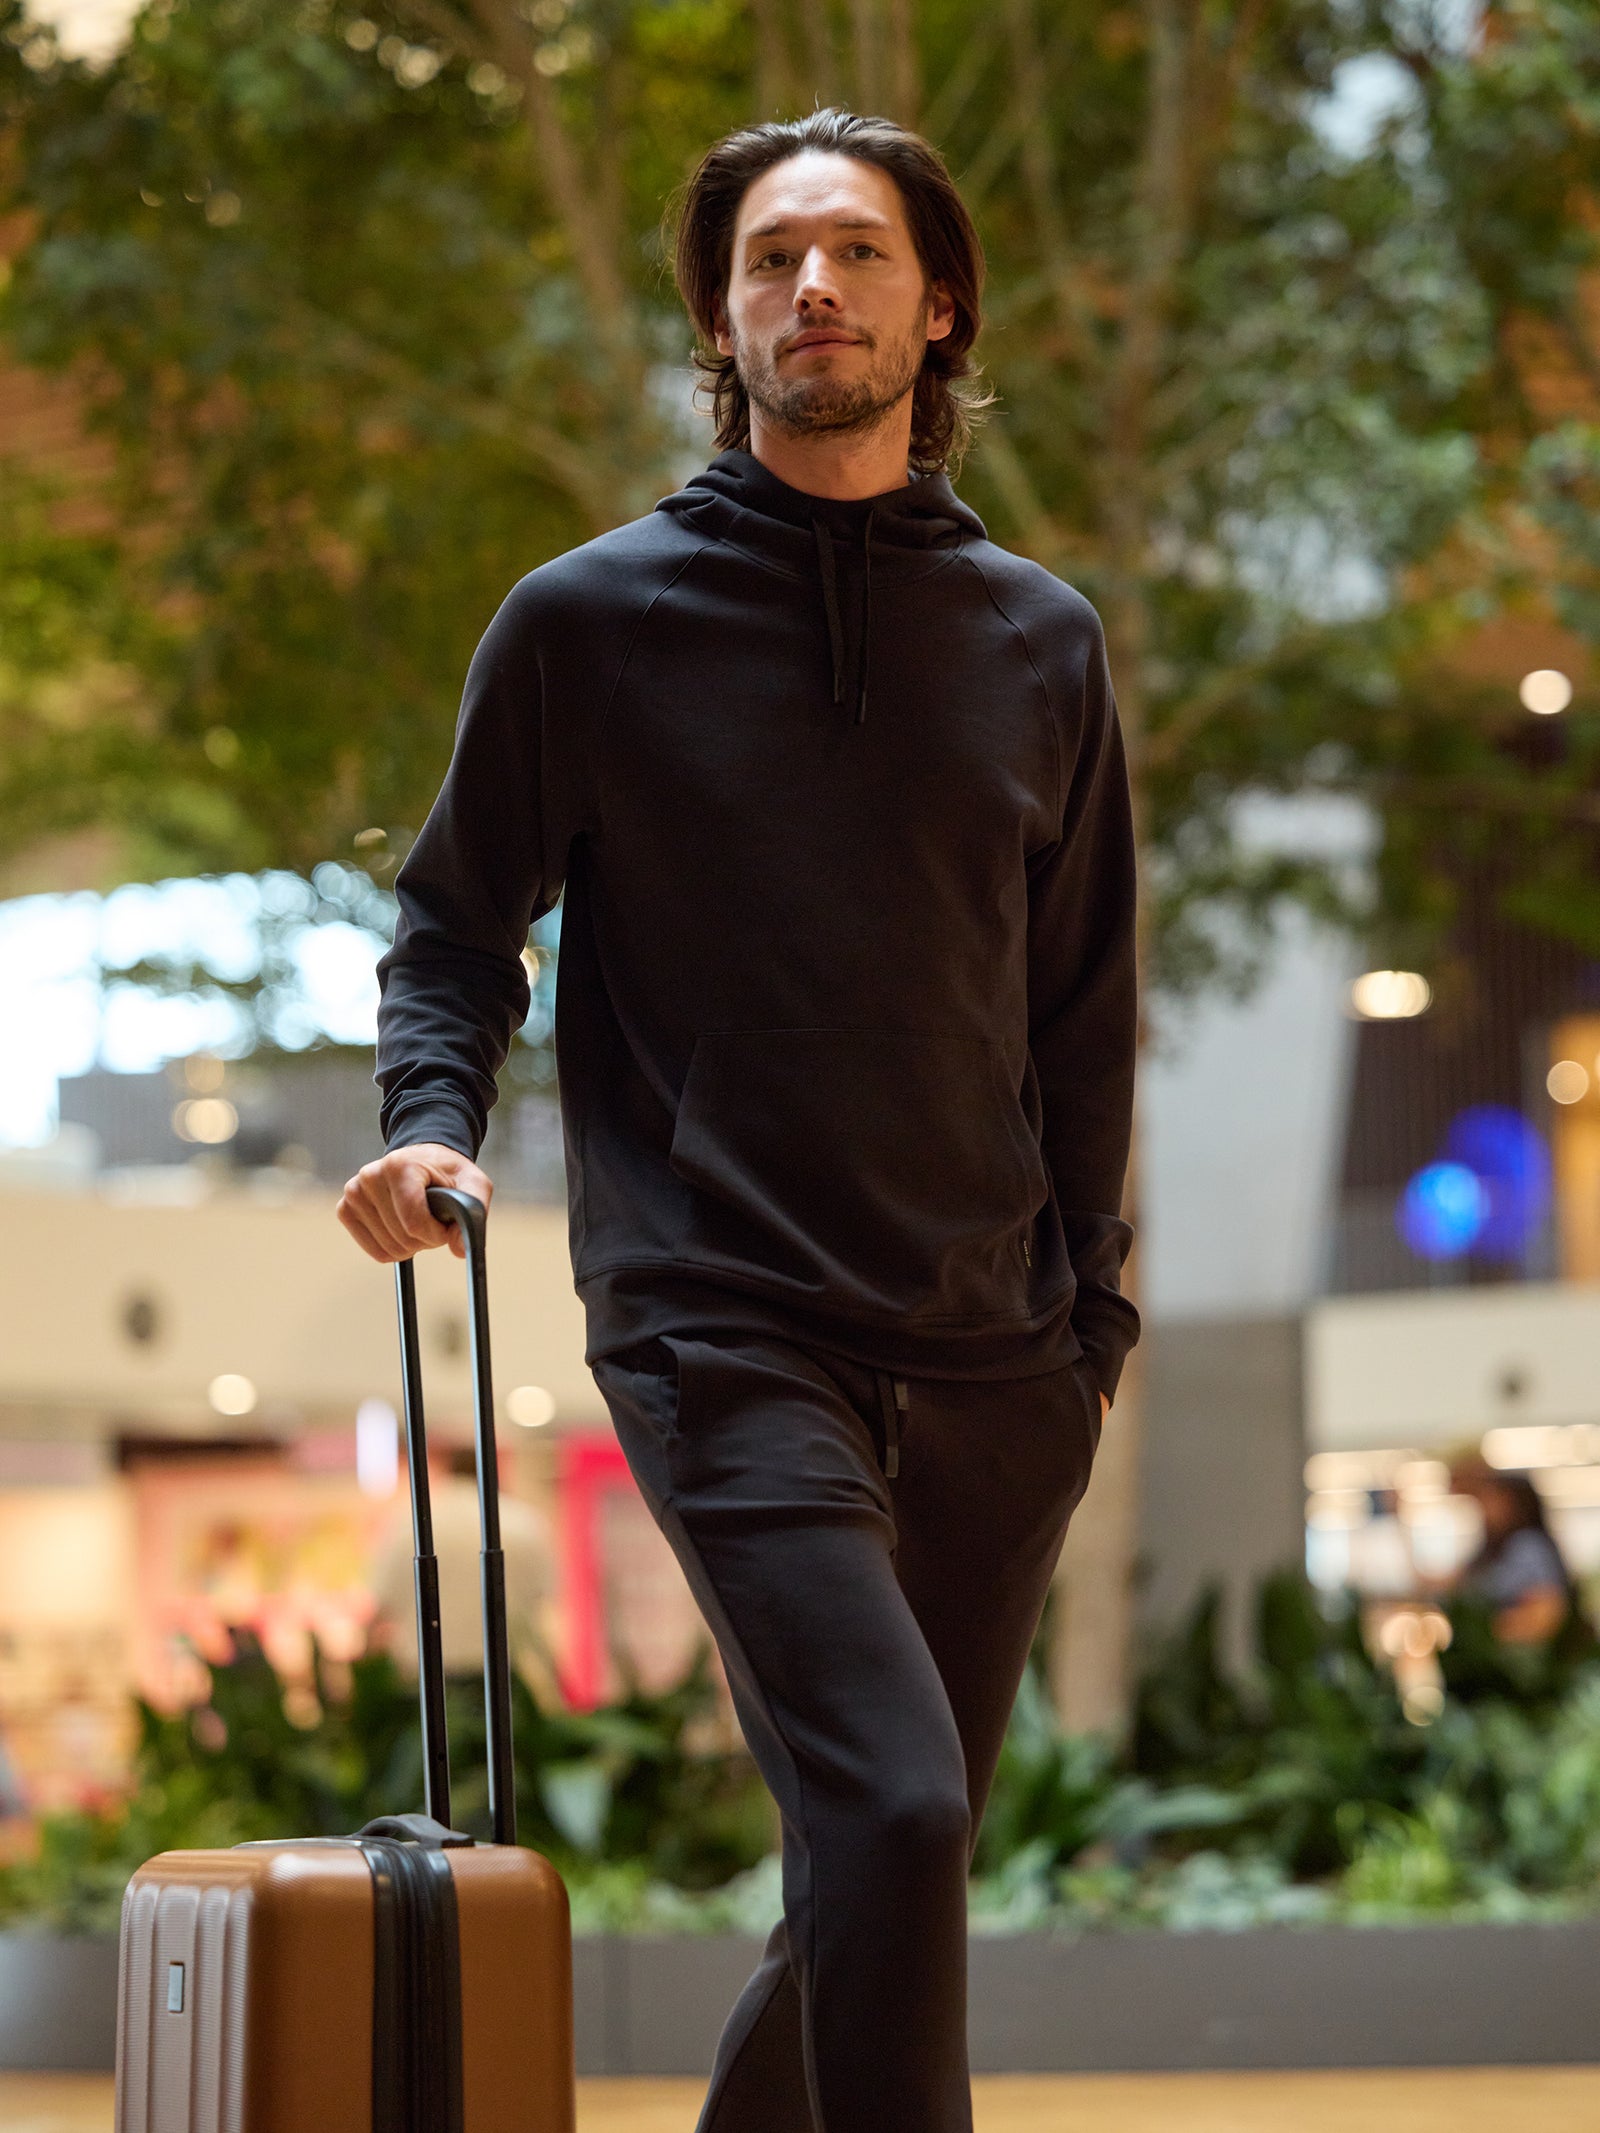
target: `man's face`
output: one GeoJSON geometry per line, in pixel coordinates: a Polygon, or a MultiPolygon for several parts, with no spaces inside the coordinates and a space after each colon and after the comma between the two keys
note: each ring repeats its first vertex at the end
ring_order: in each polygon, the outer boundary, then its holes
{"type": "Polygon", "coordinates": [[[734,364],[751,402],[772,428],[790,437],[869,431],[886,421],[914,387],[928,342],[950,332],[955,308],[940,284],[926,284],[896,182],[877,166],[837,153],[808,150],[769,169],[749,187],[738,210],[727,294],[717,310],[716,345],[734,364]]]}

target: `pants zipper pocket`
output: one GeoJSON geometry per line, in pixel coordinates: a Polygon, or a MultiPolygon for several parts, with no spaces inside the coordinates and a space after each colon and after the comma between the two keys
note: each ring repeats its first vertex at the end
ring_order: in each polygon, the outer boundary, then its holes
{"type": "Polygon", "coordinates": [[[887,1478],[895,1478],[899,1471],[899,1443],[903,1417],[909,1411],[909,1394],[906,1381],[881,1372],[877,1374],[885,1429],[884,1473],[887,1478]]]}

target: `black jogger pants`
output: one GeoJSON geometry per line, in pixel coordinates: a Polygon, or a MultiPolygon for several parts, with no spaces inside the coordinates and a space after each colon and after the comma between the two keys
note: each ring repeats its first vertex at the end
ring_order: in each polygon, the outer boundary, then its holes
{"type": "Polygon", "coordinates": [[[743,1734],[782,1815],[784,1916],[724,2026],[698,2133],[972,2133],[966,2033],[966,1886],[972,1844],[1068,1520],[1086,1485],[1101,1427],[1100,1393],[1085,1359],[1042,1375],[993,1383],[897,1377],[808,1345],[730,1332],[662,1335],[593,1366],[632,1471],[717,1640],[743,1734]]]}

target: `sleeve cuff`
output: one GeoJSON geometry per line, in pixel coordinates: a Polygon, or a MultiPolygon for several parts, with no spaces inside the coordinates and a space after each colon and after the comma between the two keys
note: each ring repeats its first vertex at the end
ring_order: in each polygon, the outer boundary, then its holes
{"type": "Polygon", "coordinates": [[[423,1143],[432,1143],[448,1147],[476,1162],[481,1142],[473,1121],[463,1107],[446,1099],[435,1098],[404,1109],[391,1121],[386,1134],[386,1152],[423,1143]]]}
{"type": "Polygon", "coordinates": [[[1109,1402],[1113,1402],[1127,1355],[1140,1337],[1140,1321],[1136,1307],[1126,1298],[1118,1296],[1115,1301],[1089,1311],[1080,1310],[1073,1315],[1074,1329],[1099,1386],[1109,1402]]]}

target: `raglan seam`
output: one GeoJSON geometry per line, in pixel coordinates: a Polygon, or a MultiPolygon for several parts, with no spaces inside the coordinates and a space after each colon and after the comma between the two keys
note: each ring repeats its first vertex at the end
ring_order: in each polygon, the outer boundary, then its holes
{"type": "Polygon", "coordinates": [[[1055,737],[1057,792],[1054,819],[1058,827],[1057,843],[1064,818],[1066,790],[1065,738],[1061,716],[1048,682],[1035,657],[1027,632],[1011,613],[995,590],[988,573],[976,557],[968,553],[967,543],[963,542],[960,552],[980,579],[988,598],[998,614],[1019,639],[1043,694],[1055,737]]]}
{"type": "Polygon", "coordinates": [[[641,630],[657,604],[675,587],[679,580],[710,543],[702,538],[697,543],[649,598],[634,620],[617,671],[595,727],[592,743],[592,768],[596,824],[599,830],[601,811],[601,776],[600,765],[602,745],[618,693],[632,657],[641,630]]]}

